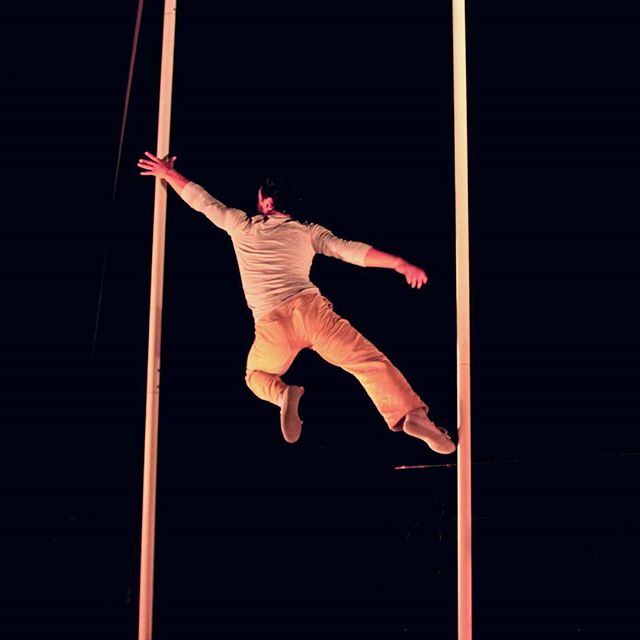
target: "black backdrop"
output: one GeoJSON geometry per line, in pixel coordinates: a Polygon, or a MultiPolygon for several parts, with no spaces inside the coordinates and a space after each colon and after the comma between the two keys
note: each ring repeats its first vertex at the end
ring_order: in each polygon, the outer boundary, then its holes
{"type": "MultiPolygon", "coordinates": [[[[638,94],[633,41],[638,19],[629,11],[468,3],[474,489],[475,635],[631,637],[638,629],[632,574],[637,570],[637,338],[634,181],[638,94]]],[[[133,638],[136,634],[153,183],[137,175],[136,159],[155,145],[162,8],[158,1],[146,5],[117,195],[110,201],[136,6],[134,1],[107,7],[11,7],[5,42],[5,209],[1,253],[4,300],[2,358],[3,625],[9,638],[51,633],[133,638]]],[[[356,381],[307,352],[300,355],[288,377],[305,385],[303,439],[293,448],[281,440],[276,409],[252,397],[242,378],[253,331],[228,238],[171,193],[168,213],[163,324],[155,618],[157,639],[290,631],[301,637],[345,633],[455,637],[456,559],[455,468],[397,471],[395,466],[450,463],[409,438],[388,431],[356,381]]],[[[344,237],[362,240],[422,265],[431,278],[427,287],[414,292],[397,274],[317,258],[312,277],[338,310],[390,356],[426,400],[436,421],[456,431],[455,270],[450,7],[443,1],[414,11],[402,5],[358,12],[342,8],[217,7],[184,1],[178,9],[172,133],[178,168],[228,204],[253,211],[260,176],[275,167],[294,169],[307,190],[307,215],[344,237]]]]}

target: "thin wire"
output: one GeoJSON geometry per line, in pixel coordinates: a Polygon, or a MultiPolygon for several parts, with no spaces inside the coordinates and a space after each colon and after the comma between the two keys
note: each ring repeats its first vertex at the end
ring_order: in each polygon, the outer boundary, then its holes
{"type": "MultiPolygon", "coordinates": [[[[445,464],[403,465],[395,466],[393,470],[398,470],[402,471],[409,470],[439,468],[453,468],[457,467],[457,463],[443,463],[445,464]]],[[[640,456],[640,451],[632,451],[628,452],[620,452],[604,454],[599,454],[595,457],[602,458],[608,458],[625,457],[640,456]]],[[[473,466],[480,465],[506,464],[513,463],[518,463],[524,461],[521,459],[512,459],[510,460],[473,461],[473,466]]]]}
{"type": "MultiPolygon", "coordinates": [[[[131,92],[132,83],[140,31],[144,0],[139,0],[134,31],[128,78],[120,136],[113,188],[112,195],[112,203],[115,202],[116,193],[123,148],[125,131],[131,92]]],[[[105,276],[108,252],[109,241],[107,241],[103,255],[103,263],[100,284],[92,350],[92,359],[95,359],[95,353],[104,285],[105,276]]]]}
{"type": "MultiPolygon", "coordinates": [[[[444,464],[420,465],[402,465],[394,467],[394,470],[410,470],[419,469],[442,468],[453,468],[457,467],[457,463],[446,463],[444,464]]],[[[475,461],[471,464],[476,465],[498,464],[517,463],[523,461],[519,459],[513,459],[511,460],[503,460],[481,461],[475,461]]]]}
{"type": "Polygon", "coordinates": [[[128,111],[130,97],[137,50],[138,46],[139,36],[144,0],[139,0],[131,54],[128,81],[124,107],[119,146],[112,197],[114,201],[115,199],[123,146],[125,129],[128,111]]]}

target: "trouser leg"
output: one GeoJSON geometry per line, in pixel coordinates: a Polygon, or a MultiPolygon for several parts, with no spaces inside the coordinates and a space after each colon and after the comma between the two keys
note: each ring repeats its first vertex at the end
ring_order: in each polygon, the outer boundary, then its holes
{"type": "Polygon", "coordinates": [[[428,408],[421,398],[416,394],[400,371],[392,364],[388,358],[348,322],[333,311],[331,303],[322,296],[315,303],[315,309],[308,308],[307,324],[313,333],[312,349],[330,363],[340,367],[355,376],[363,386],[390,429],[397,431],[401,429],[403,420],[408,412],[419,407],[428,408]]]}
{"type": "Polygon", "coordinates": [[[246,384],[256,396],[275,405],[280,406],[280,398],[287,386],[278,375],[272,374],[259,370],[252,370],[248,369],[245,378],[246,384]]]}
{"type": "Polygon", "coordinates": [[[287,322],[283,319],[257,322],[255,329],[255,339],[248,355],[245,380],[248,386],[256,396],[280,407],[280,398],[287,386],[280,377],[288,370],[300,349],[294,340],[287,322]]]}

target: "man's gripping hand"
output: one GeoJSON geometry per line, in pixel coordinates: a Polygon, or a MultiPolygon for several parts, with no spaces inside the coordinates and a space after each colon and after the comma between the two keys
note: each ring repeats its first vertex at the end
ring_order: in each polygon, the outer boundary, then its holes
{"type": "Polygon", "coordinates": [[[182,175],[174,169],[174,164],[177,156],[168,156],[162,160],[148,151],[144,151],[147,158],[140,158],[137,164],[142,170],[140,175],[145,176],[153,176],[157,178],[164,179],[179,195],[185,186],[189,183],[189,179],[182,175]]]}
{"type": "Polygon", "coordinates": [[[147,151],[145,151],[145,155],[149,158],[141,158],[138,162],[138,166],[145,171],[141,171],[140,175],[151,175],[162,179],[166,179],[170,171],[173,170],[175,159],[176,161],[177,156],[169,157],[162,159],[147,151]]]}

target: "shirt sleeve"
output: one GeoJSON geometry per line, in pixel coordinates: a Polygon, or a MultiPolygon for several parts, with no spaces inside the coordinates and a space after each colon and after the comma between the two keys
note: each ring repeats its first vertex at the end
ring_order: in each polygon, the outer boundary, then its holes
{"type": "Polygon", "coordinates": [[[365,256],[372,245],[356,241],[347,240],[337,237],[329,230],[317,224],[311,224],[310,229],[312,244],[315,252],[342,260],[346,262],[360,266],[365,266],[365,256]]]}
{"type": "Polygon", "coordinates": [[[248,220],[246,213],[241,210],[227,207],[222,203],[211,195],[201,186],[193,182],[189,182],[181,191],[180,196],[190,207],[202,213],[215,225],[224,230],[231,236],[238,229],[240,225],[248,220]]]}

